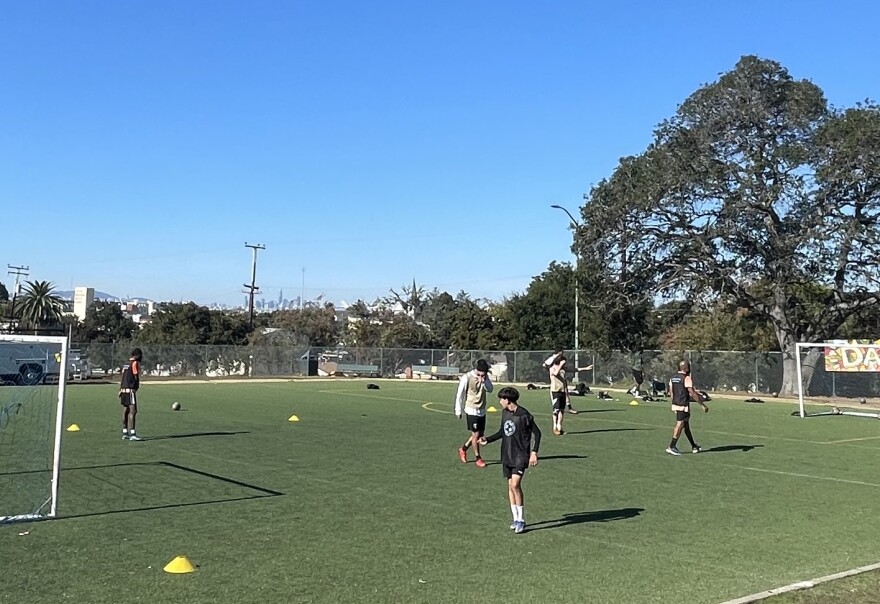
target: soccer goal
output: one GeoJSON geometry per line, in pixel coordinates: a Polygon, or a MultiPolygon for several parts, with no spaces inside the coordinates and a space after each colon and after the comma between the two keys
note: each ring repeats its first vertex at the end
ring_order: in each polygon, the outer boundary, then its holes
{"type": "Polygon", "coordinates": [[[802,417],[825,415],[845,415],[880,419],[880,408],[874,408],[873,403],[880,403],[880,344],[837,341],[820,343],[797,343],[796,348],[796,360],[799,409],[797,413],[802,417]],[[820,411],[807,411],[806,404],[811,403],[822,405],[820,411]]]}
{"type": "Polygon", "coordinates": [[[0,523],[39,519],[56,516],[58,502],[60,453],[64,402],[68,368],[67,356],[68,342],[66,337],[11,335],[0,335],[0,523]]]}

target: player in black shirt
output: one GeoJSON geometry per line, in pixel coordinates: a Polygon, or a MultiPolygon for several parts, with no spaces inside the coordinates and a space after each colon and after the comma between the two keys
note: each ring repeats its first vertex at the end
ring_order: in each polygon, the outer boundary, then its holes
{"type": "Polygon", "coordinates": [[[120,403],[124,406],[123,419],[122,438],[126,440],[137,441],[143,440],[136,433],[137,395],[141,371],[142,352],[140,348],[133,348],[128,363],[123,367],[120,385],[119,395],[120,403]]]}
{"type": "Polygon", "coordinates": [[[533,417],[527,409],[518,405],[519,393],[514,387],[505,387],[500,390],[498,394],[502,408],[501,428],[495,433],[480,440],[483,445],[502,439],[501,459],[504,477],[508,479],[508,491],[513,521],[510,528],[521,534],[525,529],[523,506],[524,500],[521,483],[527,467],[537,465],[538,461],[537,455],[541,439],[541,432],[533,417]]]}

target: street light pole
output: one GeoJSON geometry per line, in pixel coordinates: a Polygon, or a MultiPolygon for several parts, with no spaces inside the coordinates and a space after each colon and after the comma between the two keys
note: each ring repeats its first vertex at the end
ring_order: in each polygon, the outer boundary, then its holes
{"type": "MultiPolygon", "coordinates": [[[[579,283],[578,278],[579,272],[580,254],[575,251],[575,268],[574,285],[575,289],[574,298],[574,334],[575,376],[579,379],[579,369],[580,365],[579,360],[579,283]]],[[[575,232],[575,250],[577,249],[577,238],[581,225],[565,207],[553,203],[550,207],[564,211],[569,217],[575,232]]]]}

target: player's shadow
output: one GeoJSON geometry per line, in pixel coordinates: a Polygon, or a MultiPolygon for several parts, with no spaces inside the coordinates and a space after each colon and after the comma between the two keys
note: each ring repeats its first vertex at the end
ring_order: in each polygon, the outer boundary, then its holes
{"type": "Polygon", "coordinates": [[[758,444],[756,445],[728,445],[720,446],[702,450],[701,453],[718,452],[727,452],[736,451],[747,452],[752,450],[756,448],[760,448],[765,445],[758,444]]]}
{"type": "MultiPolygon", "coordinates": [[[[587,456],[583,455],[565,454],[555,455],[539,456],[538,461],[540,466],[541,462],[556,460],[579,459],[587,459],[587,456]]],[[[500,465],[502,461],[486,461],[486,466],[500,465]]]]}
{"type": "Polygon", "coordinates": [[[146,441],[168,439],[190,438],[194,437],[217,436],[227,436],[239,434],[249,434],[251,431],[212,431],[210,432],[199,432],[176,434],[149,436],[142,437],[142,440],[146,441]]]}
{"type": "Polygon", "coordinates": [[[568,514],[564,514],[561,518],[537,522],[527,525],[528,531],[542,530],[560,528],[581,523],[608,522],[620,520],[624,520],[637,517],[644,511],[644,508],[623,508],[621,509],[599,510],[568,514]]]}
{"type": "Polygon", "coordinates": [[[591,434],[607,432],[632,431],[638,431],[651,430],[651,428],[607,428],[605,429],[600,429],[577,431],[568,431],[564,433],[567,435],[591,434]]]}

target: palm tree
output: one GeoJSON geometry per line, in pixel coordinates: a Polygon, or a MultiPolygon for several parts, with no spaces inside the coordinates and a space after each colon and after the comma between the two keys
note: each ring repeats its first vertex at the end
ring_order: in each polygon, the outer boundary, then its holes
{"type": "Polygon", "coordinates": [[[54,285],[47,281],[28,281],[25,285],[23,294],[17,307],[19,311],[22,326],[35,330],[59,323],[64,310],[64,304],[62,299],[53,293],[54,285]]]}

